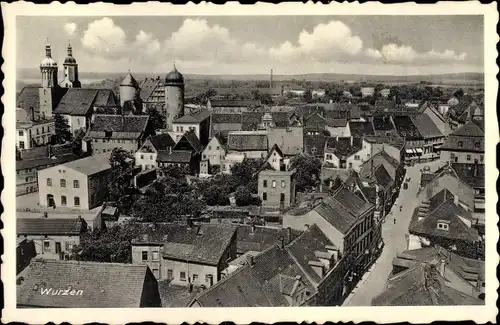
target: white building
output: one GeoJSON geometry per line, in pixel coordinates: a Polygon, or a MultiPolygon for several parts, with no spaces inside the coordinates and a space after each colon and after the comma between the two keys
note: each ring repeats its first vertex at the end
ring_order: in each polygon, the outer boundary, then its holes
{"type": "Polygon", "coordinates": [[[25,149],[30,149],[36,145],[44,145],[50,143],[51,138],[55,133],[54,119],[37,119],[29,118],[23,109],[18,108],[16,111],[16,147],[22,150],[25,149]]]}

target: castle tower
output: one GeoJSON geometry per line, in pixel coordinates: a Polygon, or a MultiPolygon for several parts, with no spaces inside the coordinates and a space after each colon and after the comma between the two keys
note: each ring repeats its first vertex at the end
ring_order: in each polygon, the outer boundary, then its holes
{"type": "Polygon", "coordinates": [[[184,116],[184,78],[182,74],[177,70],[174,63],[173,70],[166,75],[165,82],[165,104],[164,113],[166,117],[166,129],[169,130],[172,128],[172,122],[176,119],[180,117],[184,116]]]}
{"type": "Polygon", "coordinates": [[[81,84],[78,77],[78,65],[75,59],[72,55],[72,49],[71,44],[68,44],[67,51],[67,57],[66,57],[63,65],[64,67],[64,80],[60,84],[61,87],[68,88],[81,88],[81,84]]]}
{"type": "Polygon", "coordinates": [[[139,98],[139,94],[140,88],[139,84],[129,71],[127,75],[121,83],[119,88],[120,98],[120,104],[123,109],[123,107],[125,102],[129,102],[130,101],[134,102],[138,100],[139,98]]]}
{"type": "Polygon", "coordinates": [[[42,77],[42,81],[41,88],[39,88],[40,110],[40,118],[48,118],[52,117],[52,112],[55,105],[55,96],[57,88],[59,87],[57,77],[58,71],[58,67],[56,62],[52,59],[51,54],[51,46],[47,43],[45,49],[45,53],[46,57],[42,61],[40,65],[40,69],[42,77]]]}

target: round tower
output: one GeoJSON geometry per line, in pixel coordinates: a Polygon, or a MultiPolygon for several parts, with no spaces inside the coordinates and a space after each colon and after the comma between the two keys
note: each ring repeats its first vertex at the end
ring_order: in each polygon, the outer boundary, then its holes
{"type": "Polygon", "coordinates": [[[173,70],[166,75],[165,82],[165,101],[166,123],[166,129],[171,130],[173,121],[178,118],[184,116],[184,78],[182,74],[177,70],[174,63],[173,70]]]}
{"type": "Polygon", "coordinates": [[[139,85],[135,78],[131,75],[129,70],[129,72],[127,75],[121,83],[119,88],[120,98],[120,104],[123,108],[124,103],[128,101],[135,101],[138,99],[139,95],[139,85]]]}
{"type": "Polygon", "coordinates": [[[45,47],[45,53],[46,57],[42,60],[40,65],[40,69],[42,76],[42,87],[46,87],[50,88],[57,87],[58,83],[57,81],[58,67],[56,62],[52,59],[51,54],[51,46],[47,43],[45,47]]]}
{"type": "Polygon", "coordinates": [[[68,88],[80,88],[81,86],[78,75],[78,65],[75,58],[73,57],[71,44],[68,44],[67,51],[67,56],[63,64],[64,68],[64,80],[60,84],[61,87],[68,88]]]}

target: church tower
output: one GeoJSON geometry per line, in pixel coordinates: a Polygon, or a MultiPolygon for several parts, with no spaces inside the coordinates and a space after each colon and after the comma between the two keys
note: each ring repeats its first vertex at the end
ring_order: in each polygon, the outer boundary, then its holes
{"type": "Polygon", "coordinates": [[[64,67],[64,80],[60,84],[61,87],[66,88],[81,88],[81,83],[78,76],[78,65],[75,58],[73,57],[71,44],[68,44],[67,51],[67,57],[66,57],[63,65],[64,67]]]}
{"type": "Polygon", "coordinates": [[[165,101],[164,114],[166,118],[166,129],[171,131],[172,127],[173,121],[178,118],[184,116],[184,78],[182,74],[177,70],[174,63],[173,70],[166,75],[165,82],[165,101]]]}
{"type": "Polygon", "coordinates": [[[51,46],[47,43],[45,49],[45,53],[46,57],[42,61],[40,65],[40,69],[42,77],[42,81],[41,88],[39,88],[40,110],[40,118],[48,118],[52,117],[52,112],[55,104],[55,97],[58,86],[58,81],[57,77],[58,73],[58,67],[56,62],[52,59],[51,54],[51,46]]]}

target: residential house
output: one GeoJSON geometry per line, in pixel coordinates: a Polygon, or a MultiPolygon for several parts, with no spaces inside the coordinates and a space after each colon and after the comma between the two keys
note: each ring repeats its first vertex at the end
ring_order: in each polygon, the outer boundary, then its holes
{"type": "Polygon", "coordinates": [[[484,143],[485,139],[484,128],[484,122],[480,121],[470,121],[468,122],[451,133],[445,138],[444,142],[440,148],[440,160],[444,162],[465,163],[472,164],[476,163],[480,164],[484,164],[484,143]]]}
{"type": "Polygon", "coordinates": [[[264,207],[277,208],[284,209],[289,207],[295,203],[295,188],[294,171],[268,170],[262,170],[258,176],[258,194],[261,199],[261,205],[264,207]]]}
{"type": "Polygon", "coordinates": [[[383,89],[382,89],[379,91],[380,95],[384,98],[388,98],[390,94],[390,90],[389,88],[385,88],[383,89]]]}
{"type": "Polygon", "coordinates": [[[348,295],[354,286],[378,255],[382,244],[377,233],[380,230],[374,227],[376,217],[374,215],[375,206],[350,191],[346,187],[342,186],[331,196],[326,197],[313,207],[302,207],[289,211],[283,218],[283,227],[290,227],[297,230],[303,230],[315,223],[334,245],[339,248],[339,256],[341,256],[341,272],[343,276],[342,280],[344,284],[344,295],[348,295]]]}
{"type": "Polygon", "coordinates": [[[422,153],[420,157],[422,159],[426,159],[430,160],[434,159],[439,158],[439,149],[443,143],[444,139],[444,136],[436,125],[433,121],[428,115],[424,114],[420,114],[411,117],[413,123],[422,137],[423,138],[422,153]]]}
{"type": "Polygon", "coordinates": [[[102,204],[108,195],[107,186],[111,168],[109,161],[110,153],[87,157],[51,167],[38,171],[39,199],[39,205],[42,207],[54,207],[58,206],[84,210],[90,210],[102,204]]]}
{"type": "Polygon", "coordinates": [[[262,106],[261,102],[258,100],[225,100],[209,99],[207,102],[207,109],[214,113],[240,113],[244,112],[249,111],[262,106]]]}
{"type": "Polygon", "coordinates": [[[450,165],[456,175],[461,181],[465,183],[474,190],[474,212],[481,213],[485,213],[485,169],[484,164],[468,164],[454,163],[450,165]]]}
{"type": "Polygon", "coordinates": [[[69,146],[60,145],[58,146],[39,147],[25,150],[21,153],[21,160],[16,160],[16,196],[39,191],[38,190],[38,171],[50,167],[81,158],[74,154],[69,146]],[[26,154],[31,151],[36,151],[36,154],[32,155],[26,154]]]}
{"type": "Polygon", "coordinates": [[[422,202],[420,206],[416,208],[410,221],[408,241],[408,249],[416,249],[429,246],[438,245],[447,249],[450,249],[460,255],[471,258],[476,258],[479,256],[480,238],[477,230],[473,227],[477,222],[472,216],[470,211],[460,205],[459,196],[452,194],[448,189],[443,189],[432,197],[427,201],[422,202]]]}
{"type": "Polygon", "coordinates": [[[289,170],[290,161],[289,159],[285,159],[285,156],[278,145],[274,144],[269,153],[266,159],[266,164],[274,170],[279,171],[289,170]]]}
{"type": "Polygon", "coordinates": [[[120,148],[134,154],[140,148],[142,144],[153,132],[148,115],[117,115],[95,114],[92,118],[92,122],[84,138],[87,143],[90,143],[92,154],[98,154],[107,152],[111,152],[115,148],[120,148]]]}
{"type": "Polygon", "coordinates": [[[369,97],[374,95],[375,93],[375,88],[373,87],[362,87],[361,90],[362,97],[369,97]]]}
{"type": "Polygon", "coordinates": [[[271,147],[276,144],[278,145],[282,152],[285,157],[289,157],[297,155],[303,152],[304,140],[304,134],[303,130],[301,126],[276,126],[268,129],[268,146],[271,147]]]}
{"type": "Polygon", "coordinates": [[[38,260],[33,260],[29,266],[17,276],[17,308],[128,308],[151,307],[162,307],[157,282],[149,268],[144,265],[74,261],[38,260]],[[44,291],[48,294],[40,294],[44,291]]]}
{"type": "Polygon", "coordinates": [[[73,220],[79,215],[86,223],[87,229],[91,231],[93,230],[106,231],[106,225],[104,220],[102,220],[108,216],[103,216],[103,212],[106,208],[106,204],[89,211],[72,210],[64,209],[49,209],[27,208],[20,207],[21,203],[16,208],[16,218],[27,219],[39,219],[43,217],[53,219],[64,219],[73,220]]]}
{"type": "Polygon", "coordinates": [[[391,115],[385,115],[381,116],[373,116],[372,119],[373,124],[374,132],[376,136],[387,136],[385,137],[394,136],[398,136],[397,132],[392,121],[392,119],[391,115]]]}
{"type": "Polygon", "coordinates": [[[423,136],[420,133],[414,122],[410,116],[406,115],[401,115],[399,116],[393,116],[394,124],[398,133],[400,137],[405,139],[406,152],[405,157],[408,160],[419,160],[423,153],[423,147],[425,143],[423,136]]]}
{"type": "Polygon", "coordinates": [[[325,129],[326,125],[326,119],[322,114],[320,109],[317,108],[312,110],[310,114],[306,116],[304,116],[304,125],[303,130],[305,135],[319,135],[324,134],[325,129]]]}
{"type": "Polygon", "coordinates": [[[30,149],[35,146],[45,145],[51,142],[52,137],[55,133],[54,119],[43,119],[35,117],[34,109],[32,109],[32,117],[28,116],[23,109],[18,108],[16,111],[16,147],[20,150],[30,149]]]}
{"type": "Polygon", "coordinates": [[[286,246],[288,244],[299,236],[303,232],[287,228],[281,228],[266,226],[261,226],[253,224],[248,225],[238,225],[237,232],[237,256],[240,257],[249,252],[259,253],[264,251],[275,244],[280,244],[283,239],[286,246]]]}
{"type": "Polygon", "coordinates": [[[185,115],[173,121],[172,127],[173,131],[173,137],[175,141],[179,141],[186,131],[193,131],[196,135],[202,145],[207,145],[209,139],[210,127],[210,111],[203,109],[191,115],[185,115]]]}
{"type": "Polygon", "coordinates": [[[420,108],[419,112],[428,116],[436,126],[441,133],[445,137],[451,133],[451,127],[449,121],[448,112],[449,106],[438,106],[437,108],[432,104],[426,101],[420,108]]]}
{"type": "Polygon", "coordinates": [[[383,217],[389,212],[395,200],[395,194],[397,193],[396,184],[396,180],[392,178],[382,162],[372,169],[362,169],[358,175],[362,183],[362,192],[367,200],[375,205],[380,212],[380,216],[383,217]],[[378,198],[379,202],[376,202],[378,198]]]}
{"type": "Polygon", "coordinates": [[[373,123],[369,121],[349,121],[349,127],[351,136],[354,137],[360,138],[366,136],[371,136],[375,135],[375,132],[373,127],[373,123]]]}
{"type": "Polygon", "coordinates": [[[266,158],[268,151],[268,140],[266,131],[231,131],[228,136],[227,147],[228,153],[239,153],[244,154],[244,156],[248,158],[253,159],[266,158]]]}
{"type": "Polygon", "coordinates": [[[227,150],[226,145],[227,139],[222,136],[217,134],[217,135],[213,136],[205,147],[202,153],[202,160],[208,160],[210,165],[211,166],[221,166],[221,161],[225,158],[227,150]]]}
{"type": "Polygon", "coordinates": [[[322,134],[314,135],[312,135],[304,134],[303,139],[304,143],[303,148],[304,153],[310,156],[317,158],[323,158],[324,156],[324,150],[326,141],[328,137],[322,134]]]}
{"type": "Polygon", "coordinates": [[[110,89],[71,88],[69,88],[54,110],[54,114],[61,114],[67,121],[72,133],[76,133],[79,129],[87,130],[91,123],[91,118],[94,111],[95,107],[106,106],[117,106],[119,103],[114,92],[110,89]]]}
{"type": "Polygon", "coordinates": [[[244,154],[245,153],[228,153],[221,161],[221,169],[222,173],[227,174],[231,174],[232,167],[236,164],[238,163],[242,163],[245,159],[246,158],[244,154]]]}
{"type": "Polygon", "coordinates": [[[360,165],[367,159],[370,157],[370,144],[367,142],[363,142],[362,138],[355,138],[351,137],[343,138],[340,137],[336,138],[331,137],[326,140],[324,153],[324,162],[329,167],[344,169],[350,169],[359,170],[360,165]]]}
{"type": "Polygon", "coordinates": [[[473,97],[469,95],[465,95],[458,100],[455,96],[454,101],[450,100],[449,103],[450,104],[449,113],[450,121],[452,129],[455,129],[465,124],[469,121],[471,121],[474,114],[477,109],[481,110],[480,106],[473,97]]]}
{"type": "Polygon", "coordinates": [[[247,254],[247,263],[241,266],[217,284],[195,297],[189,305],[191,307],[266,307],[289,306],[316,306],[339,305],[342,301],[342,293],[343,289],[339,264],[339,251],[316,225],[313,225],[289,244],[281,243],[274,245],[257,255],[247,254]]]}
{"type": "Polygon", "coordinates": [[[32,240],[35,244],[36,254],[45,259],[68,259],[73,253],[73,247],[79,245],[81,237],[87,230],[87,224],[84,219],[80,216],[71,219],[49,218],[45,212],[42,218],[18,218],[16,221],[16,232],[18,244],[25,240],[32,240]]]}
{"type": "Polygon", "coordinates": [[[381,150],[373,155],[373,156],[362,164],[359,171],[360,175],[367,175],[373,173],[379,165],[383,165],[385,169],[388,173],[391,178],[394,181],[393,186],[393,190],[397,187],[402,183],[405,171],[404,170],[403,164],[399,163],[396,159],[392,158],[385,150],[381,150]]]}
{"type": "Polygon", "coordinates": [[[168,133],[164,133],[148,137],[135,154],[135,162],[136,166],[141,166],[142,170],[154,169],[157,165],[157,160],[159,152],[167,152],[175,146],[175,142],[168,133]]]}
{"type": "Polygon", "coordinates": [[[30,263],[32,259],[36,257],[37,254],[34,241],[30,239],[23,239],[17,243],[16,250],[16,274],[18,274],[26,268],[30,263]]]}
{"type": "Polygon", "coordinates": [[[430,263],[419,263],[412,267],[392,277],[387,281],[384,292],[376,297],[372,301],[372,306],[445,306],[468,305],[483,305],[484,301],[454,288],[441,266],[440,262],[434,261],[430,263]]]}
{"type": "Polygon", "coordinates": [[[367,142],[371,144],[371,154],[372,156],[381,151],[385,151],[388,155],[394,159],[400,164],[404,164],[405,148],[405,140],[397,136],[367,136],[363,138],[363,142],[367,142]]]}
{"type": "Polygon", "coordinates": [[[210,136],[212,137],[217,134],[220,134],[226,137],[230,131],[242,131],[242,114],[220,113],[211,113],[211,117],[210,122],[211,122],[210,131],[210,136]]]}
{"type": "Polygon", "coordinates": [[[156,164],[159,169],[157,173],[159,177],[163,177],[164,173],[162,170],[163,167],[174,166],[182,167],[189,171],[190,174],[195,175],[199,173],[200,164],[199,155],[189,150],[165,150],[158,153],[156,160],[156,164]]]}
{"type": "Polygon", "coordinates": [[[331,137],[350,137],[351,135],[349,127],[349,124],[347,119],[326,119],[326,123],[325,128],[328,132],[331,137]]]}

